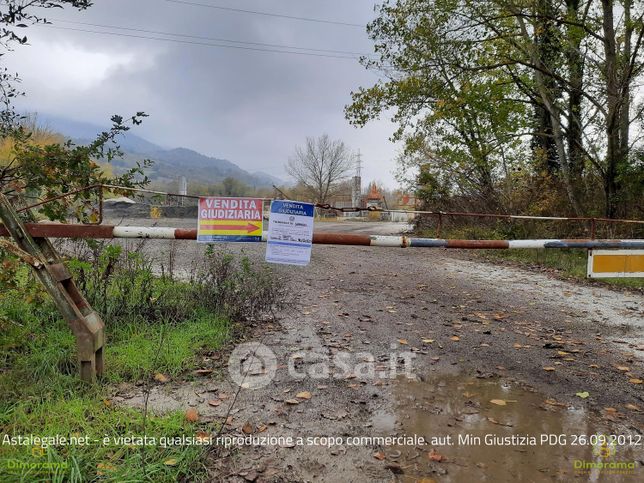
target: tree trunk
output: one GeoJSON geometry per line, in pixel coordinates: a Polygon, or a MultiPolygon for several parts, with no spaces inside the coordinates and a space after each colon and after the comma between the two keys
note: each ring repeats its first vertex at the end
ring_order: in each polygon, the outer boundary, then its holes
{"type": "MultiPolygon", "coordinates": [[[[534,120],[535,130],[532,141],[532,146],[537,164],[539,169],[551,175],[556,175],[560,169],[560,162],[554,137],[552,121],[550,114],[542,102],[534,105],[534,120]]],[[[535,29],[535,42],[539,61],[549,70],[556,71],[557,56],[559,51],[557,37],[557,28],[552,19],[555,15],[552,0],[538,0],[536,5],[537,11],[537,19],[535,29]]],[[[549,76],[545,77],[541,76],[541,81],[554,99],[561,95],[555,80],[549,76]]],[[[535,83],[539,81],[539,77],[535,74],[535,83]]]]}
{"type": "Polygon", "coordinates": [[[603,14],[603,26],[605,61],[605,69],[604,76],[606,84],[607,100],[607,113],[605,133],[607,140],[606,167],[604,178],[605,204],[605,216],[613,218],[617,215],[619,190],[618,177],[618,168],[622,161],[620,134],[620,104],[616,41],[613,12],[614,0],[602,0],[603,14]]]}
{"type": "MultiPolygon", "coordinates": [[[[584,35],[583,29],[570,24],[566,28],[567,37],[566,60],[568,66],[570,87],[567,117],[568,122],[567,141],[571,180],[575,187],[579,191],[584,168],[584,159],[581,115],[582,111],[583,89],[584,60],[581,51],[581,45],[584,35]]],[[[580,0],[567,0],[566,3],[568,19],[572,22],[579,23],[579,13],[580,0]]]]}
{"type": "Polygon", "coordinates": [[[624,38],[624,48],[622,58],[623,69],[622,80],[622,94],[620,114],[620,149],[622,157],[626,160],[629,152],[630,104],[631,104],[630,91],[630,63],[632,51],[631,46],[633,30],[631,15],[632,0],[624,0],[624,21],[625,25],[624,38]]]}

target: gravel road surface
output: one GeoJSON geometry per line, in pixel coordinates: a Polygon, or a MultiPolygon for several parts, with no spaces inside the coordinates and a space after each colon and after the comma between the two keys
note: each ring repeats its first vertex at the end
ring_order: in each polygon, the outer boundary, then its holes
{"type": "MultiPolygon", "coordinates": [[[[151,393],[149,406],[156,411],[197,407],[203,421],[216,421],[227,416],[224,435],[255,436],[255,445],[213,449],[208,460],[213,481],[422,481],[426,482],[495,481],[641,481],[643,462],[644,297],[639,293],[563,281],[550,275],[478,261],[461,252],[457,257],[443,249],[410,249],[333,246],[314,246],[311,264],[306,267],[276,266],[276,273],[287,281],[294,303],[278,314],[277,320],[259,325],[247,343],[259,343],[241,363],[241,391],[226,370],[227,355],[210,362],[221,369],[209,377],[155,386],[151,393]],[[621,474],[584,467],[585,462],[632,462],[621,474]],[[595,434],[621,436],[602,447],[595,434]]],[[[318,223],[318,230],[394,234],[410,227],[393,223],[318,223]]],[[[177,267],[186,275],[198,262],[205,246],[177,240],[177,267]]],[[[171,242],[150,240],[145,249],[163,262],[171,242]]],[[[230,248],[262,260],[264,244],[236,244],[230,248]]],[[[124,404],[141,405],[142,395],[133,387],[116,399],[124,404]]],[[[157,219],[158,226],[192,226],[191,220],[157,219]]],[[[150,224],[149,220],[127,220],[128,225],[150,224]]]]}

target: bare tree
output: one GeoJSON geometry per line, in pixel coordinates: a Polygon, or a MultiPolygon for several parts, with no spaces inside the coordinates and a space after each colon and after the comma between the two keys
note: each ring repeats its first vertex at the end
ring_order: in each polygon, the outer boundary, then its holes
{"type": "Polygon", "coordinates": [[[294,155],[290,158],[286,167],[287,172],[309,191],[312,198],[319,203],[325,203],[332,194],[340,182],[348,177],[348,172],[353,168],[353,160],[349,148],[341,140],[332,140],[325,134],[317,138],[307,137],[305,146],[296,146],[294,155]]]}

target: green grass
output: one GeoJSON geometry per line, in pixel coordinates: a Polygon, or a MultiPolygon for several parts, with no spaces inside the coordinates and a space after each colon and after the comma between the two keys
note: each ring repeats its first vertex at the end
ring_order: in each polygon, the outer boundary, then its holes
{"type": "MultiPolygon", "coordinates": [[[[554,269],[558,270],[564,276],[580,280],[587,280],[587,250],[583,249],[515,249],[513,250],[471,250],[477,255],[492,261],[511,261],[522,266],[531,267],[535,266],[554,269]]],[[[457,239],[505,239],[517,237],[521,238],[522,235],[508,233],[501,230],[473,226],[471,227],[444,229],[440,238],[457,239]]],[[[623,287],[640,289],[644,288],[644,278],[603,278],[601,279],[592,279],[594,283],[623,287]]],[[[435,237],[437,233],[433,230],[427,230],[420,233],[420,236],[435,237]]]]}
{"type": "MultiPolygon", "coordinates": [[[[565,276],[577,279],[587,279],[587,251],[582,249],[518,249],[516,250],[485,250],[481,254],[491,260],[509,260],[524,266],[539,266],[558,270],[565,276]]],[[[591,279],[596,283],[622,287],[637,288],[644,288],[644,278],[602,278],[600,279],[591,279]]]]}
{"type": "Polygon", "coordinates": [[[111,381],[137,380],[154,371],[172,375],[176,375],[187,370],[195,368],[199,348],[219,348],[228,338],[228,322],[205,312],[195,315],[193,319],[178,325],[168,324],[163,328],[164,338],[160,339],[161,327],[137,323],[118,328],[113,337],[117,342],[107,344],[106,356],[110,366],[107,376],[111,381]]]}
{"type": "MultiPolygon", "coordinates": [[[[186,319],[170,322],[161,320],[151,324],[136,318],[131,322],[122,319],[113,327],[107,324],[108,341],[105,354],[106,378],[99,384],[91,385],[83,384],[78,380],[74,339],[65,322],[61,320],[51,302],[36,289],[22,289],[0,292],[0,438],[19,435],[62,436],[89,436],[89,445],[49,446],[43,454],[32,455],[32,446],[0,444],[0,481],[176,481],[182,478],[197,480],[205,474],[201,465],[202,448],[181,446],[171,448],[126,446],[115,444],[103,444],[103,437],[144,435],[142,411],[113,405],[109,399],[110,384],[151,378],[155,371],[177,376],[198,366],[200,351],[217,349],[230,337],[228,321],[197,306],[186,319]],[[162,330],[164,334],[161,348],[159,344],[162,330]]],[[[211,427],[185,421],[183,411],[162,415],[148,415],[145,433],[149,436],[193,436],[197,430],[213,431],[211,427]]],[[[183,285],[177,284],[176,290],[182,290],[183,285]]]]}

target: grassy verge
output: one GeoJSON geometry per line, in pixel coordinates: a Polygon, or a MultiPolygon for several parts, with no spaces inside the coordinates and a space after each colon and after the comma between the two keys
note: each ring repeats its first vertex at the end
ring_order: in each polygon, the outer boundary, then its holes
{"type": "MultiPolygon", "coordinates": [[[[180,446],[171,448],[129,446],[113,440],[119,436],[146,435],[152,438],[192,436],[198,431],[211,429],[187,422],[182,412],[148,417],[144,432],[142,412],[131,409],[114,407],[108,397],[110,384],[125,381],[138,381],[156,372],[176,375],[196,367],[201,349],[214,350],[229,337],[229,325],[225,318],[203,310],[197,310],[186,319],[178,322],[147,325],[139,319],[131,323],[121,321],[109,334],[109,342],[106,348],[106,379],[101,385],[87,386],[78,381],[74,339],[65,322],[60,319],[54,307],[40,294],[25,299],[21,291],[11,291],[0,296],[0,360],[3,369],[0,375],[0,426],[3,440],[0,455],[0,481],[92,481],[97,479],[116,481],[175,481],[180,478],[198,478],[200,448],[180,446]],[[88,445],[49,446],[40,450],[37,445],[19,445],[7,439],[20,435],[87,437],[88,445]],[[161,330],[165,333],[163,344],[159,345],[161,330]],[[144,472],[143,457],[146,461],[144,472]]],[[[176,284],[175,290],[184,290],[183,284],[176,284]]]]}
{"type": "MultiPolygon", "coordinates": [[[[571,278],[588,280],[586,276],[587,270],[587,251],[580,249],[522,249],[520,250],[485,250],[479,254],[492,261],[508,260],[526,267],[542,267],[556,269],[563,275],[571,278]]],[[[607,285],[640,289],[644,288],[644,278],[604,278],[602,279],[592,279],[595,283],[607,285]]]]}
{"type": "Polygon", "coordinates": [[[82,384],[78,378],[74,337],[47,296],[24,268],[18,268],[0,290],[0,481],[129,481],[198,481],[206,476],[202,463],[203,447],[186,445],[159,446],[161,438],[194,437],[203,432],[211,433],[218,428],[210,424],[186,421],[184,411],[159,415],[149,414],[144,422],[142,411],[114,405],[110,399],[115,383],[151,381],[157,372],[179,378],[183,373],[198,367],[203,355],[220,347],[233,336],[234,329],[247,313],[258,317],[272,306],[277,284],[268,273],[260,272],[246,259],[210,251],[201,262],[202,267],[190,283],[152,275],[151,266],[141,253],[128,253],[110,246],[96,248],[94,257],[72,260],[68,265],[75,271],[75,278],[94,307],[99,308],[107,323],[106,370],[104,380],[94,385],[82,384]],[[43,444],[31,441],[20,445],[17,436],[78,438],[73,444],[43,444]],[[115,438],[132,436],[153,438],[155,445],[143,446],[140,440],[120,441],[115,438]],[[260,297],[256,300],[242,289],[251,286],[260,297]]]}
{"type": "MultiPolygon", "coordinates": [[[[518,249],[514,250],[472,250],[476,255],[492,262],[509,261],[524,267],[531,268],[537,267],[557,270],[563,276],[579,280],[588,280],[586,276],[587,270],[587,250],[581,249],[518,249]]],[[[471,228],[457,228],[442,231],[441,238],[465,239],[507,239],[509,234],[490,229],[478,227],[471,228]]],[[[644,289],[644,278],[605,278],[603,279],[593,279],[593,282],[612,286],[644,289]]],[[[437,233],[433,230],[420,232],[420,236],[435,237],[437,233]]]]}

